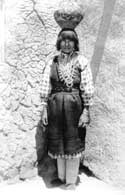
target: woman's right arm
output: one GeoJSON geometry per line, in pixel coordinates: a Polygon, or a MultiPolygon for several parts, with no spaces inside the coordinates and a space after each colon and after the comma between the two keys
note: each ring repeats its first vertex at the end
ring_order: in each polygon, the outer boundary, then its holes
{"type": "Polygon", "coordinates": [[[46,66],[42,75],[42,82],[40,91],[41,105],[42,106],[41,121],[44,126],[48,125],[48,116],[47,112],[48,98],[51,92],[51,87],[50,78],[51,66],[49,62],[46,66]]]}
{"type": "Polygon", "coordinates": [[[47,107],[47,103],[49,95],[51,92],[51,88],[50,77],[50,73],[51,67],[48,65],[47,65],[44,70],[43,74],[42,75],[42,82],[40,91],[41,103],[42,105],[46,105],[47,107]]]}

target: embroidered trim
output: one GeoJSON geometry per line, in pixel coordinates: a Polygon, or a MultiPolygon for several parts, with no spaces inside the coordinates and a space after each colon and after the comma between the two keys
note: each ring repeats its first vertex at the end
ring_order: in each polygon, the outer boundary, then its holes
{"type": "Polygon", "coordinates": [[[73,155],[65,155],[67,154],[63,155],[61,154],[59,155],[55,154],[55,155],[48,151],[48,155],[52,158],[54,159],[61,158],[69,159],[80,158],[84,153],[84,151],[72,154],[73,155]]]}

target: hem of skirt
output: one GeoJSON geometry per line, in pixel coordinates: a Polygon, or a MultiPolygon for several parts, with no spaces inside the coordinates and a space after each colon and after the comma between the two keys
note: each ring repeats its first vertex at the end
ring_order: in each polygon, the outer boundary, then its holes
{"type": "Polygon", "coordinates": [[[65,159],[69,159],[80,158],[84,153],[84,151],[79,152],[71,154],[67,155],[69,154],[63,154],[65,155],[61,154],[53,154],[49,151],[48,150],[48,155],[53,159],[64,158],[65,159]]]}

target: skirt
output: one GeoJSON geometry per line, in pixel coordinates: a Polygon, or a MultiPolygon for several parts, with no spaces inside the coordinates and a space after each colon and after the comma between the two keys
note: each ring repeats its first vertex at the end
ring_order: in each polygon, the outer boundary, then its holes
{"type": "Polygon", "coordinates": [[[58,92],[53,94],[49,97],[48,104],[48,128],[47,132],[48,146],[48,154],[53,158],[63,158],[67,159],[73,158],[80,157],[84,151],[84,141],[80,137],[78,126],[79,119],[82,112],[82,103],[81,98],[79,94],[79,90],[71,92],[58,92]]]}

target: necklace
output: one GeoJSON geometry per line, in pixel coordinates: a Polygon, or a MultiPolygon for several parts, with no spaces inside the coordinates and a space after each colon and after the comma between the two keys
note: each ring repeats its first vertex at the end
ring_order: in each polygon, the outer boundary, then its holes
{"type": "MultiPolygon", "coordinates": [[[[63,82],[65,83],[67,87],[72,87],[73,85],[73,77],[75,68],[74,67],[74,61],[72,57],[71,59],[71,55],[69,57],[68,55],[67,62],[65,58],[64,58],[65,60],[63,61],[62,57],[61,59],[62,56],[59,57],[59,65],[58,69],[59,77],[61,81],[65,81],[63,82]]],[[[65,57],[67,57],[66,55],[65,57]]]]}

